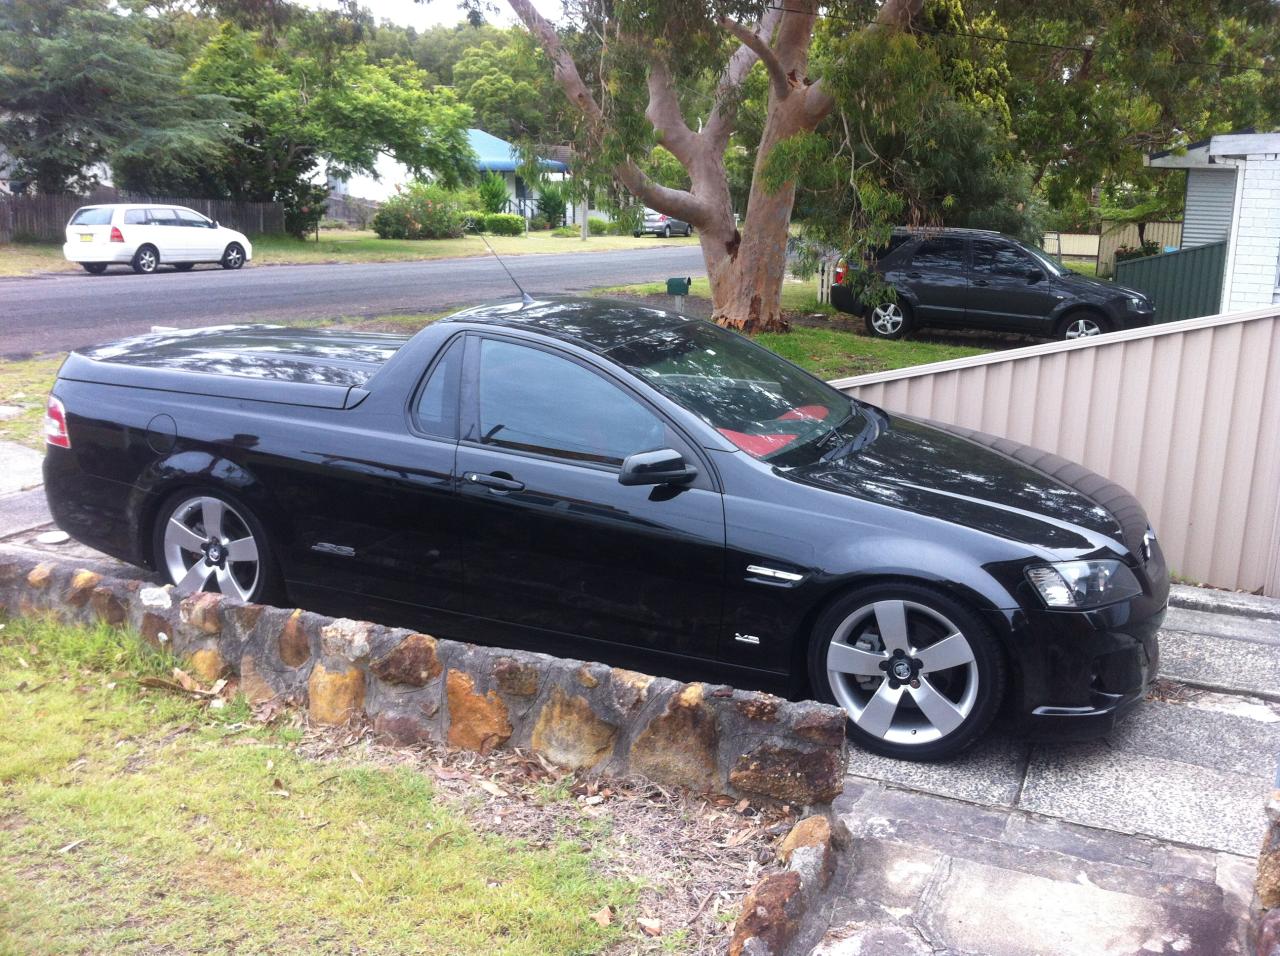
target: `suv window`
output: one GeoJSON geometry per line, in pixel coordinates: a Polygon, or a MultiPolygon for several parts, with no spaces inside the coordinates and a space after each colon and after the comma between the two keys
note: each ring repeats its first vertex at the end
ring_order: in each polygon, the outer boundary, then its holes
{"type": "Polygon", "coordinates": [[[962,270],[965,264],[965,240],[957,237],[939,236],[926,239],[920,244],[912,257],[911,265],[916,268],[929,269],[962,270]]]}
{"type": "Polygon", "coordinates": [[[148,220],[147,210],[143,209],[126,209],[123,215],[123,224],[146,224],[148,220]]]}
{"type": "Polygon", "coordinates": [[[177,209],[176,213],[182,226],[187,227],[206,228],[211,224],[204,217],[193,211],[184,209],[177,209]]]}
{"type": "Polygon", "coordinates": [[[1012,244],[988,240],[975,240],[973,244],[973,270],[978,273],[1002,276],[1025,277],[1030,270],[1039,267],[1027,254],[1012,244]]]}
{"type": "Polygon", "coordinates": [[[105,225],[111,223],[113,209],[109,207],[87,207],[76,210],[71,219],[69,225],[105,225]]]}
{"type": "Polygon", "coordinates": [[[154,225],[167,226],[179,226],[180,224],[174,209],[164,208],[151,208],[149,211],[150,223],[154,225]]]}
{"type": "Polygon", "coordinates": [[[432,369],[428,378],[421,388],[415,408],[415,420],[419,429],[427,434],[440,438],[457,439],[457,401],[463,358],[463,339],[457,336],[447,347],[444,354],[432,369]]]}
{"type": "Polygon", "coordinates": [[[585,462],[618,466],[629,454],[664,447],[666,430],[664,424],[641,403],[604,378],[570,360],[539,349],[499,340],[481,339],[478,388],[481,441],[487,444],[585,462]]]}

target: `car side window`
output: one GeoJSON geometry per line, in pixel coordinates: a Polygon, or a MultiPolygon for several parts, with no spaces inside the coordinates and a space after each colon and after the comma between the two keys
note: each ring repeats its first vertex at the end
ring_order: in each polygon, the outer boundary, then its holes
{"type": "Polygon", "coordinates": [[[1020,277],[1026,276],[1031,269],[1039,267],[1024,253],[1010,244],[976,239],[973,245],[973,268],[974,272],[990,275],[1020,277]]]}
{"type": "Polygon", "coordinates": [[[630,454],[665,447],[666,426],[643,404],[601,376],[572,361],[543,350],[501,340],[481,339],[478,375],[480,438],[481,443],[577,461],[617,466],[630,454]]]}
{"type": "Polygon", "coordinates": [[[965,244],[963,239],[957,237],[939,236],[924,240],[916,250],[912,258],[911,264],[913,268],[922,269],[963,270],[965,266],[965,244]]]}
{"type": "Polygon", "coordinates": [[[463,339],[456,336],[448,346],[420,388],[414,410],[414,421],[419,430],[434,437],[457,439],[458,398],[463,360],[463,339]]]}
{"type": "Polygon", "coordinates": [[[202,216],[192,211],[183,209],[175,210],[180,223],[183,227],[202,228],[206,228],[209,222],[202,216]]]}
{"type": "Polygon", "coordinates": [[[147,221],[147,210],[143,209],[129,209],[124,211],[123,220],[123,224],[145,224],[147,221]]]}
{"type": "Polygon", "coordinates": [[[151,225],[170,226],[179,226],[180,224],[176,214],[174,210],[167,208],[151,208],[149,211],[149,221],[151,225]]]}

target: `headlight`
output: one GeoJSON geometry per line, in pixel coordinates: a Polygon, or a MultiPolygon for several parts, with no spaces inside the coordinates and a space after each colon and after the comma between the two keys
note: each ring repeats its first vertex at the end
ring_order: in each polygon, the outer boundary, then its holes
{"type": "Polygon", "coordinates": [[[1048,607],[1068,609],[1091,608],[1127,599],[1141,594],[1141,586],[1127,566],[1117,560],[1087,560],[1065,562],[1029,568],[1025,574],[1048,607]]]}
{"type": "Polygon", "coordinates": [[[1131,311],[1141,311],[1149,308],[1149,302],[1145,297],[1137,295],[1126,295],[1127,308],[1131,311]]]}

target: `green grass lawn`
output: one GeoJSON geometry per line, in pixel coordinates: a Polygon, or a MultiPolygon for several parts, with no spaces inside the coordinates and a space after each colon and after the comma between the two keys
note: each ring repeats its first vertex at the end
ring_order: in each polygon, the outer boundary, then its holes
{"type": "MultiPolygon", "coordinates": [[[[478,236],[469,235],[459,239],[429,240],[380,240],[369,230],[321,230],[319,242],[314,239],[301,240],[282,236],[251,236],[255,255],[251,266],[288,264],[408,261],[488,255],[489,251],[478,236]]],[[[500,255],[547,254],[653,248],[659,246],[697,244],[697,238],[661,240],[650,237],[596,236],[584,241],[576,237],[555,237],[548,230],[515,237],[487,236],[488,241],[500,255]]],[[[23,275],[40,272],[78,272],[81,267],[64,259],[60,243],[9,243],[0,245],[0,275],[23,275]]]]}
{"type": "Polygon", "coordinates": [[[21,361],[0,360],[0,405],[16,406],[23,409],[15,418],[0,420],[0,440],[15,441],[37,449],[43,447],[43,415],[48,395],[64,356],[60,354],[21,361]]]}
{"type": "Polygon", "coordinates": [[[1082,260],[1068,259],[1063,261],[1063,265],[1068,269],[1078,274],[1090,277],[1097,277],[1097,264],[1096,260],[1082,260]]]}
{"type": "Polygon", "coordinates": [[[597,850],[577,839],[535,849],[516,840],[478,832],[458,808],[436,798],[431,781],[418,771],[309,760],[296,751],[300,730],[251,723],[240,698],[220,710],[205,709],[192,699],[139,687],[138,677],[165,673],[172,663],[118,630],[69,628],[33,619],[10,619],[0,638],[0,953],[283,953],[579,954],[599,952],[621,937],[618,925],[601,928],[589,916],[607,904],[626,906],[635,898],[633,884],[600,876],[591,863],[597,850]]]}

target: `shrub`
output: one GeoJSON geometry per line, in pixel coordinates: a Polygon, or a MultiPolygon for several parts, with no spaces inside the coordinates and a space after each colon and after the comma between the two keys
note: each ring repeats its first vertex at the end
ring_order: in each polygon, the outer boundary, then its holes
{"type": "Polygon", "coordinates": [[[644,207],[639,205],[633,205],[621,208],[613,215],[614,230],[611,234],[622,235],[631,235],[642,227],[644,207]]]}
{"type": "Polygon", "coordinates": [[[1115,261],[1119,262],[1139,258],[1156,255],[1160,252],[1160,244],[1154,241],[1149,240],[1142,243],[1140,247],[1123,246],[1118,248],[1115,253],[1115,261]]]}
{"type": "Polygon", "coordinates": [[[553,230],[553,236],[563,238],[574,238],[580,236],[580,228],[576,226],[563,226],[553,230]]]}
{"type": "Polygon", "coordinates": [[[545,216],[539,213],[532,216],[529,221],[529,229],[532,231],[543,231],[550,228],[550,224],[545,216]]]}
{"type": "Polygon", "coordinates": [[[422,182],[413,182],[382,205],[371,221],[371,226],[381,239],[429,239],[456,238],[463,235],[464,227],[463,210],[454,195],[442,187],[422,182]]]}
{"type": "Polygon", "coordinates": [[[323,230],[344,230],[348,228],[347,223],[342,220],[325,217],[319,221],[319,228],[323,230]]]}
{"type": "Polygon", "coordinates": [[[520,215],[501,213],[489,213],[484,218],[484,230],[496,235],[515,236],[521,235],[524,231],[524,220],[520,215]]]}
{"type": "Polygon", "coordinates": [[[595,236],[600,236],[609,234],[611,227],[610,221],[597,217],[590,217],[588,220],[589,234],[595,236]]]}
{"type": "Polygon", "coordinates": [[[503,176],[495,172],[490,172],[481,181],[476,191],[481,205],[487,213],[501,213],[506,207],[508,200],[507,184],[503,176]]]}
{"type": "Polygon", "coordinates": [[[484,222],[486,214],[483,210],[473,209],[464,209],[462,214],[464,230],[469,233],[478,233],[484,231],[484,222]]]}
{"type": "Polygon", "coordinates": [[[562,184],[548,182],[541,187],[536,201],[539,216],[545,219],[550,227],[557,227],[563,224],[565,220],[566,202],[566,190],[562,184]]]}

